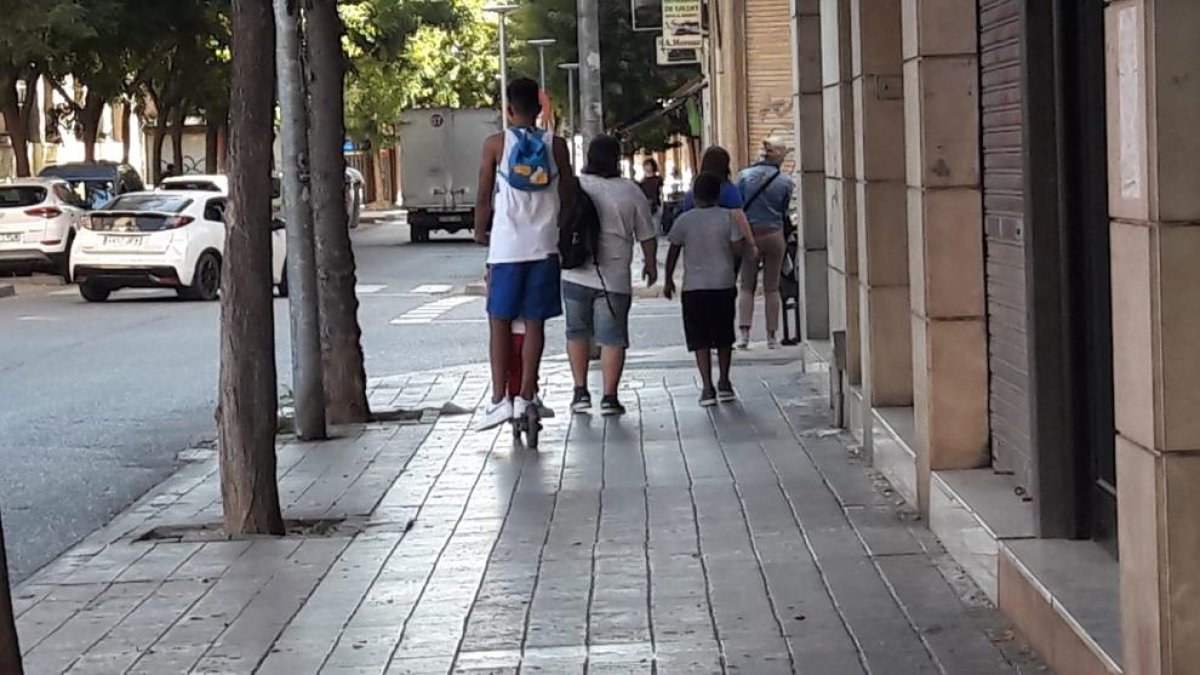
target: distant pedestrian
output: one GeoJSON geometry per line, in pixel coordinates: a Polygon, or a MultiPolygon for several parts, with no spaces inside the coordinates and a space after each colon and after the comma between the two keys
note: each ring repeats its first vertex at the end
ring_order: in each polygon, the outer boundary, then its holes
{"type": "MultiPolygon", "coordinates": [[[[732,180],[731,158],[727,150],[719,146],[712,146],[705,150],[701,159],[700,174],[709,173],[718,176],[721,180],[719,196],[716,206],[730,210],[745,239],[747,251],[752,257],[756,255],[756,244],[752,230],[744,212],[741,192],[732,180]]],[[[688,191],[684,196],[681,211],[688,212],[695,207],[693,191],[688,191]]]]}
{"type": "Polygon", "coordinates": [[[162,173],[160,178],[163,179],[171,178],[177,176],[178,174],[175,164],[171,163],[168,163],[165,169],[162,173]]]}
{"type": "Polygon", "coordinates": [[[643,163],[643,177],[639,184],[642,191],[650,205],[650,212],[657,232],[661,232],[661,219],[663,200],[663,181],[658,162],[653,158],[648,158],[643,163]]]}
{"type": "Polygon", "coordinates": [[[590,410],[592,401],[587,385],[588,370],[593,342],[601,348],[603,392],[600,408],[602,415],[619,415],[626,412],[618,397],[618,387],[624,369],[629,339],[629,314],[632,302],[632,271],[634,242],[640,242],[644,259],[642,276],[650,286],[657,282],[657,234],[651,222],[650,205],[637,184],[620,176],[621,149],[619,141],[610,136],[599,136],[590,143],[579,187],[594,203],[599,223],[598,249],[592,259],[577,268],[563,271],[563,294],[565,300],[568,348],[575,388],[572,409],[576,413],[590,410]]]}
{"type": "Polygon", "coordinates": [[[489,137],[483,147],[475,214],[475,240],[488,248],[489,279],[487,305],[490,327],[490,358],[494,396],[484,408],[478,430],[490,429],[512,420],[536,426],[541,405],[536,392],[544,343],[544,322],[562,313],[559,263],[557,257],[558,236],[564,216],[572,212],[576,185],[565,140],[535,126],[541,108],[538,83],[523,77],[507,84],[509,130],[489,137]],[[522,346],[522,381],[520,394],[512,398],[508,394],[509,355],[512,344],[512,321],[522,318],[526,330],[522,346]]]}
{"type": "Polygon", "coordinates": [[[737,292],[734,271],[734,255],[745,250],[745,237],[732,211],[719,206],[722,178],[717,174],[703,173],[695,181],[693,187],[695,208],[680,216],[668,235],[671,246],[667,257],[664,295],[670,299],[675,295],[674,272],[681,254],[684,258],[684,276],[681,300],[685,338],[688,350],[694,352],[702,383],[700,405],[705,407],[737,399],[730,377],[735,330],[737,292]],[[714,388],[712,379],[712,350],[718,352],[719,380],[714,388]]]}
{"type": "Polygon", "coordinates": [[[746,256],[741,260],[739,305],[740,349],[749,349],[756,291],[761,267],[766,314],[767,347],[776,350],[779,345],[777,333],[779,327],[781,304],[780,288],[782,267],[787,245],[785,232],[794,186],[792,178],[782,173],[782,165],[790,150],[779,138],[764,139],[759,161],[743,170],[739,175],[738,184],[744,203],[744,210],[753,232],[758,251],[758,256],[746,256]]]}

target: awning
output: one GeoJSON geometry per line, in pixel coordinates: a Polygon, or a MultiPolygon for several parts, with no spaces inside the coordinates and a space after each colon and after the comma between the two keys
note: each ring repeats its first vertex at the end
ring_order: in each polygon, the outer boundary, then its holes
{"type": "Polygon", "coordinates": [[[625,132],[627,133],[656,120],[686,105],[693,98],[699,95],[708,85],[703,77],[699,77],[684,84],[672,92],[655,106],[646,109],[629,119],[613,126],[612,131],[616,133],[625,132]]]}

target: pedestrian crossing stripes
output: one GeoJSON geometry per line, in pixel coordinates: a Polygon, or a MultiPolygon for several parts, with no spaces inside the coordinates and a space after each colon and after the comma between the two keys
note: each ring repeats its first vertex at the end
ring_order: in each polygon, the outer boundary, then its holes
{"type": "Polygon", "coordinates": [[[408,311],[399,317],[390,321],[391,325],[422,325],[429,324],[455,308],[477,301],[481,301],[481,297],[467,296],[453,296],[428,303],[408,311]]]}

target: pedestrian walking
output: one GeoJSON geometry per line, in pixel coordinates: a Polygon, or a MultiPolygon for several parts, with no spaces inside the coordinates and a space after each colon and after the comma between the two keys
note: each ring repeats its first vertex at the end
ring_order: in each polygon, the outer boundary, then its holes
{"type": "Polygon", "coordinates": [[[688,350],[694,353],[702,381],[701,406],[708,407],[737,399],[730,375],[735,334],[737,288],[734,271],[734,256],[745,249],[745,236],[732,210],[719,206],[723,180],[718,174],[702,173],[693,184],[694,208],[678,218],[668,236],[670,247],[667,258],[664,294],[669,299],[676,295],[674,274],[680,255],[684,257],[684,275],[681,301],[685,338],[688,350]],[[715,388],[712,379],[712,350],[718,351],[719,377],[715,388]]]}
{"type": "Polygon", "coordinates": [[[638,184],[650,205],[651,216],[656,232],[662,234],[661,221],[663,201],[663,188],[664,184],[658,162],[653,158],[648,158],[643,163],[643,178],[638,184]]]}
{"type": "Polygon", "coordinates": [[[640,242],[644,259],[642,276],[651,287],[657,282],[657,234],[651,221],[650,204],[637,184],[620,176],[621,147],[619,141],[611,136],[599,136],[590,143],[585,167],[578,185],[594,204],[599,228],[596,251],[578,267],[563,271],[563,290],[566,314],[568,353],[574,379],[573,412],[582,413],[591,409],[592,401],[587,382],[592,342],[600,346],[603,394],[600,409],[602,415],[619,415],[626,412],[618,397],[619,382],[623,373],[629,341],[629,314],[632,302],[632,271],[634,242],[640,242]]]}
{"type": "MultiPolygon", "coordinates": [[[[732,180],[731,158],[727,150],[719,146],[711,146],[705,150],[701,158],[700,174],[708,173],[718,176],[721,180],[719,196],[716,206],[730,210],[746,242],[746,252],[753,256],[757,256],[756,245],[752,230],[744,212],[741,192],[732,180]]],[[[681,211],[685,213],[696,207],[693,192],[689,190],[684,196],[681,211]]],[[[735,273],[740,264],[740,255],[735,261],[735,273]]]]}
{"type": "Polygon", "coordinates": [[[562,314],[559,262],[557,256],[558,235],[564,215],[572,212],[576,185],[565,140],[535,126],[541,108],[538,83],[524,77],[507,84],[509,129],[488,138],[483,147],[475,214],[475,240],[488,248],[489,279],[487,305],[490,329],[490,360],[494,396],[483,409],[478,430],[490,429],[512,420],[531,429],[537,428],[541,403],[536,393],[544,344],[544,321],[562,314]],[[512,345],[512,321],[522,319],[526,330],[522,345],[521,392],[513,398],[508,395],[509,356],[512,345]]]}
{"type": "Polygon", "coordinates": [[[794,186],[792,178],[782,173],[782,165],[790,150],[784,142],[773,137],[763,141],[759,160],[742,171],[738,178],[738,186],[744,201],[743,208],[752,230],[759,255],[742,257],[740,273],[739,314],[740,337],[737,348],[749,349],[755,300],[761,270],[763,291],[765,303],[767,344],[769,349],[777,349],[779,345],[777,334],[780,322],[781,302],[780,288],[782,267],[787,247],[786,232],[794,186]]]}

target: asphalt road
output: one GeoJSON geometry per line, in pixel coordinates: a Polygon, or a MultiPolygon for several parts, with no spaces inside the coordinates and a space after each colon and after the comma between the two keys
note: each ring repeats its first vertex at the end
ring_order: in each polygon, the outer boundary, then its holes
{"type": "MultiPolygon", "coordinates": [[[[216,434],[213,417],[217,391],[218,313],[217,304],[181,302],[170,292],[126,292],[101,305],[86,305],[72,289],[20,286],[18,297],[0,300],[0,501],[13,579],[22,580],[126,507],[177,468],[179,452],[210,442],[216,434]]],[[[431,244],[409,244],[406,225],[396,223],[366,228],[355,233],[362,307],[360,313],[369,376],[383,376],[486,361],[487,330],[481,298],[459,298],[465,285],[481,278],[485,252],[465,239],[436,238],[431,244]],[[447,303],[406,316],[441,300],[447,303]]],[[[677,311],[661,300],[635,304],[632,337],[635,345],[648,349],[679,342],[677,311]]],[[[275,305],[281,390],[291,381],[286,300],[275,305]]],[[[550,329],[548,354],[563,353],[561,327],[550,329]]]]}

